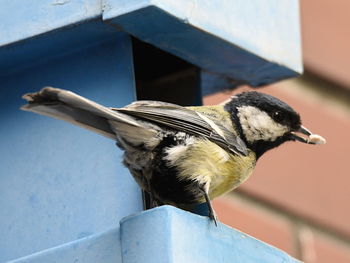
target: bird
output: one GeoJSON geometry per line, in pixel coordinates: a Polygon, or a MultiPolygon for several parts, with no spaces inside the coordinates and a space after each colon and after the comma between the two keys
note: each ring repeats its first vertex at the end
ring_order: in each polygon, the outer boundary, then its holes
{"type": "Polygon", "coordinates": [[[69,122],[105,136],[116,141],[117,146],[124,151],[123,162],[140,187],[149,194],[155,206],[167,204],[186,210],[194,205],[206,203],[209,211],[208,217],[216,223],[218,219],[210,201],[236,188],[248,179],[253,172],[257,162],[264,153],[288,141],[296,141],[308,144],[323,144],[327,141],[321,136],[313,133],[302,125],[300,115],[290,106],[277,98],[267,94],[255,91],[243,92],[233,96],[224,105],[208,106],[193,106],[185,107],[165,102],[145,100],[136,101],[122,108],[112,108],[103,106],[70,91],[52,87],[44,87],[40,91],[23,95],[27,103],[21,109],[69,122]]]}

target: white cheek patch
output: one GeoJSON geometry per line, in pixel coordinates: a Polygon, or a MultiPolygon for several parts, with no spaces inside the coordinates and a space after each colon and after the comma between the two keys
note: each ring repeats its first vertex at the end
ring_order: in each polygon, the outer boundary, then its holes
{"type": "Polygon", "coordinates": [[[238,115],[242,129],[247,140],[247,141],[251,143],[258,140],[271,141],[275,141],[279,137],[284,135],[289,129],[285,126],[275,122],[266,112],[262,111],[255,107],[251,106],[243,106],[238,108],[238,115]]]}

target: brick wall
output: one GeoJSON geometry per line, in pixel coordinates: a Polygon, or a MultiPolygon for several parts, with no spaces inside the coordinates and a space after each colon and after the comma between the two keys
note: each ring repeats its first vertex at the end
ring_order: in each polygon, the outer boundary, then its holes
{"type": "MultiPolygon", "coordinates": [[[[220,220],[224,223],[238,229],[275,246],[308,263],[341,263],[350,262],[350,211],[349,207],[350,197],[350,173],[348,168],[350,143],[348,137],[350,129],[350,109],[338,102],[330,96],[319,92],[307,78],[302,78],[295,80],[285,81],[259,90],[276,96],[288,103],[300,113],[304,125],[314,132],[324,136],[327,140],[327,145],[315,146],[291,142],[267,153],[259,161],[255,172],[247,182],[234,192],[214,201],[220,220]]],[[[211,95],[204,99],[205,105],[216,104],[247,88],[243,87],[238,90],[211,95]]]]}
{"type": "Polygon", "coordinates": [[[349,16],[350,4],[350,0],[300,0],[301,11],[302,33],[304,62],[308,71],[318,74],[330,79],[334,82],[350,89],[350,52],[348,52],[350,44],[350,20],[349,16]]]}
{"type": "MultiPolygon", "coordinates": [[[[268,153],[259,160],[256,170],[250,179],[236,191],[215,201],[215,207],[222,222],[239,229],[279,248],[308,263],[350,263],[350,170],[347,166],[350,162],[350,54],[349,50],[350,42],[349,30],[350,26],[350,0],[300,0],[301,12],[303,51],[305,67],[307,74],[298,79],[285,81],[259,90],[274,95],[285,101],[299,111],[305,124],[310,130],[327,138],[327,144],[323,146],[313,146],[296,143],[288,143],[268,153]]],[[[230,97],[231,91],[205,97],[205,104],[216,104],[230,97]]]]}

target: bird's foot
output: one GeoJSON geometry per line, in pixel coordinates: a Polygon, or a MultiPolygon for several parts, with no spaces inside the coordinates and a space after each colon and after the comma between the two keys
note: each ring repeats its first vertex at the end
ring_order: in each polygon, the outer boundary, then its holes
{"type": "Polygon", "coordinates": [[[218,217],[215,211],[216,210],[211,209],[213,210],[209,210],[209,215],[208,215],[210,219],[214,221],[216,228],[218,225],[218,217]]]}

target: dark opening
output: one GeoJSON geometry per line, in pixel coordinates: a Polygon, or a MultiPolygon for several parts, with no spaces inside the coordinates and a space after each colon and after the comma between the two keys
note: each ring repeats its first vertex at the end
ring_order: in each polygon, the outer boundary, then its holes
{"type": "Polygon", "coordinates": [[[200,78],[200,72],[199,68],[175,56],[161,50],[151,45],[134,38],[132,41],[133,45],[134,67],[137,95],[137,100],[156,100],[174,103],[185,106],[194,105],[201,105],[200,78]]]}

